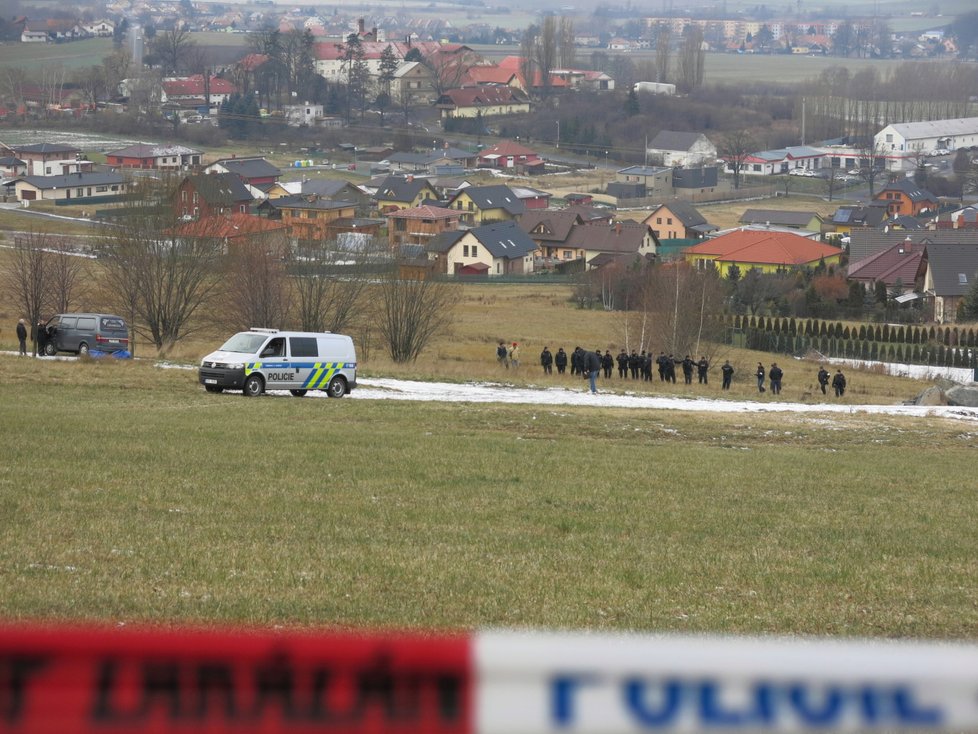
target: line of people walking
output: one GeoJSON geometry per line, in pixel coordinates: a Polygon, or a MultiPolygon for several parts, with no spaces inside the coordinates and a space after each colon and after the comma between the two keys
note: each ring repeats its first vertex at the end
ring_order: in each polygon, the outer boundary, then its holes
{"type": "MultiPolygon", "coordinates": [[[[699,384],[708,385],[711,364],[705,355],[695,361],[689,354],[680,359],[664,352],[654,357],[651,352],[633,350],[629,353],[622,349],[616,357],[608,350],[589,351],[577,346],[569,355],[562,346],[554,354],[546,345],[540,354],[540,364],[545,375],[552,375],[556,366],[557,375],[564,375],[569,369],[570,375],[590,378],[591,392],[596,392],[595,378],[611,379],[616,369],[619,379],[653,381],[653,374],[657,373],[660,382],[676,384],[678,372],[682,374],[684,384],[692,385],[694,373],[699,384]]],[[[768,384],[773,395],[781,395],[784,370],[775,362],[768,369],[759,361],[755,373],[759,393],[766,393],[768,384]]],[[[498,361],[505,367],[519,367],[518,344],[514,342],[510,348],[500,340],[497,350],[498,361]]],[[[736,370],[727,359],[720,368],[722,390],[729,390],[736,370]]],[[[830,382],[837,398],[845,395],[846,379],[839,368],[830,382]]],[[[827,394],[830,376],[824,365],[820,365],[817,380],[823,394],[827,394]]]]}

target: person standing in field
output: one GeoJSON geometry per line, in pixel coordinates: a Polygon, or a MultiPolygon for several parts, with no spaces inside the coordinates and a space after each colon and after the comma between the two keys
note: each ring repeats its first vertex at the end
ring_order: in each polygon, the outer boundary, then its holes
{"type": "Polygon", "coordinates": [[[765,369],[762,363],[758,362],[755,374],[757,382],[758,391],[762,393],[766,391],[764,385],[766,373],[765,374],[765,369]]]}
{"type": "Polygon", "coordinates": [[[591,394],[596,394],[596,380],[600,373],[601,367],[601,357],[600,352],[596,350],[583,353],[584,372],[589,381],[591,394]]]}
{"type": "Polygon", "coordinates": [[[615,361],[609,350],[606,350],[602,360],[602,365],[605,379],[611,379],[615,361]]]}
{"type": "Polygon", "coordinates": [[[697,362],[698,378],[699,384],[708,384],[708,376],[709,362],[705,356],[702,356],[698,363],[697,362]]]}
{"type": "Polygon", "coordinates": [[[730,364],[728,359],[721,368],[722,378],[722,390],[729,390],[734,372],[734,368],[730,364]]]}
{"type": "Polygon", "coordinates": [[[497,360],[499,364],[503,367],[508,369],[509,365],[508,360],[508,351],[503,341],[500,341],[497,347],[497,360]]]}
{"type": "Polygon", "coordinates": [[[583,374],[584,366],[582,362],[583,356],[583,351],[580,346],[576,346],[570,357],[571,367],[571,375],[574,376],[580,373],[583,374]]]}
{"type": "Polygon", "coordinates": [[[23,318],[18,321],[16,328],[16,333],[19,344],[19,352],[20,356],[27,356],[27,337],[28,335],[24,319],[23,318]]]}
{"type": "Polygon", "coordinates": [[[777,363],[772,363],[769,373],[770,384],[772,393],[776,395],[779,395],[781,391],[781,381],[783,377],[783,371],[778,367],[777,363]]]}
{"type": "Polygon", "coordinates": [[[684,377],[684,383],[688,385],[692,384],[692,375],[694,366],[694,362],[691,357],[687,353],[682,362],[682,369],[684,377]]]}
{"type": "Polygon", "coordinates": [[[563,347],[560,347],[555,357],[555,363],[557,368],[558,374],[564,374],[567,365],[568,359],[567,355],[563,347]]]}
{"type": "Polygon", "coordinates": [[[514,342],[511,347],[509,351],[509,360],[511,365],[514,369],[520,367],[520,353],[518,343],[514,342]]]}
{"type": "Polygon", "coordinates": [[[617,357],[618,375],[620,379],[626,379],[628,372],[628,354],[623,347],[617,357]]]}
{"type": "Polygon", "coordinates": [[[839,368],[832,380],[832,385],[834,389],[836,398],[844,396],[846,385],[846,378],[839,368]]]}
{"type": "Polygon", "coordinates": [[[817,380],[823,395],[827,395],[826,389],[830,379],[830,374],[824,367],[824,365],[821,365],[817,374],[817,380]]]}
{"type": "Polygon", "coordinates": [[[545,346],[540,356],[540,362],[545,375],[549,375],[552,374],[553,357],[548,346],[545,346]]]}

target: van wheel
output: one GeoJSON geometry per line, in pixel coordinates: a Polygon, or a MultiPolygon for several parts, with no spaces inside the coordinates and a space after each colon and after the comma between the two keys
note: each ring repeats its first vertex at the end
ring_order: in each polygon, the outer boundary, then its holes
{"type": "Polygon", "coordinates": [[[55,356],[57,352],[56,348],[53,343],[49,343],[44,346],[43,353],[48,356],[55,356]]]}
{"type": "Polygon", "coordinates": [[[293,389],[289,391],[293,396],[298,397],[302,397],[306,395],[308,391],[304,389],[293,389]]]}
{"type": "Polygon", "coordinates": [[[205,390],[210,393],[223,393],[224,388],[218,386],[212,385],[205,385],[205,390]]]}
{"type": "Polygon", "coordinates": [[[330,382],[327,388],[327,395],[331,398],[341,398],[347,393],[345,379],[341,377],[334,377],[330,382]]]}
{"type": "Polygon", "coordinates": [[[264,391],[264,380],[259,374],[251,374],[245,381],[243,388],[243,393],[245,396],[252,397],[260,396],[264,391]]]}
{"type": "Polygon", "coordinates": [[[87,343],[81,342],[78,349],[78,353],[81,357],[89,354],[89,347],[87,343]]]}

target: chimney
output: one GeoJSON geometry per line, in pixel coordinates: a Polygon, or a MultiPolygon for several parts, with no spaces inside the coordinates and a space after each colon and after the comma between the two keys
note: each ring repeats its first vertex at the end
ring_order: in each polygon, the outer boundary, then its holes
{"type": "Polygon", "coordinates": [[[615,234],[620,236],[621,232],[622,226],[621,222],[617,222],[615,225],[615,234]]]}
{"type": "Polygon", "coordinates": [[[908,235],[905,240],[903,244],[903,253],[910,253],[912,250],[912,241],[910,236],[908,235]]]}

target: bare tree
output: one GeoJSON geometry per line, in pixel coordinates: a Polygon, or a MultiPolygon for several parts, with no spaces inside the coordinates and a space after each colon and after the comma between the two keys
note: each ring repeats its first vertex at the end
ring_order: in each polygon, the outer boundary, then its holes
{"type": "Polygon", "coordinates": [[[671,45],[671,31],[668,25],[660,25],[656,34],[655,60],[657,72],[657,82],[664,83],[668,82],[670,75],[671,45]]]}
{"type": "Polygon", "coordinates": [[[324,243],[317,247],[304,249],[301,261],[297,261],[294,271],[294,283],[299,322],[302,329],[308,331],[345,331],[361,308],[369,276],[364,265],[340,266],[336,264],[336,249],[329,243],[324,243]]]}
{"type": "Polygon", "coordinates": [[[860,158],[859,175],[868,185],[870,199],[874,196],[875,183],[881,177],[885,178],[886,149],[884,143],[874,143],[870,140],[867,144],[860,149],[860,158]]]}
{"type": "Polygon", "coordinates": [[[175,73],[185,68],[185,61],[190,58],[192,48],[197,44],[191,37],[190,31],[181,26],[163,32],[157,33],[151,42],[152,53],[162,67],[164,74],[175,73]]]}
{"type": "Polygon", "coordinates": [[[526,91],[528,95],[532,94],[535,78],[535,65],[536,61],[535,56],[536,41],[539,31],[539,27],[535,25],[531,25],[523,31],[521,39],[520,52],[520,66],[519,70],[526,86],[526,91]]]}
{"type": "Polygon", "coordinates": [[[558,33],[558,62],[561,68],[568,69],[574,68],[576,61],[576,48],[574,26],[573,20],[563,15],[560,19],[558,33]]]}
{"type": "Polygon", "coordinates": [[[739,130],[727,133],[722,137],[718,146],[718,156],[726,162],[727,167],[733,174],[735,188],[739,188],[743,169],[749,156],[756,151],[756,143],[751,134],[746,130],[739,130]]]}
{"type": "MultiPolygon", "coordinates": [[[[46,296],[50,269],[50,254],[47,250],[47,235],[31,232],[26,235],[15,238],[12,258],[3,274],[4,289],[14,297],[32,325],[36,326],[48,304],[46,296]]],[[[37,356],[37,342],[35,336],[33,354],[37,356]]]]}
{"type": "Polygon", "coordinates": [[[556,66],[558,46],[557,29],[557,22],[555,17],[551,15],[544,18],[540,33],[536,40],[535,53],[535,61],[541,76],[542,93],[544,97],[549,96],[552,85],[551,73],[556,66]]]}
{"type": "Polygon", "coordinates": [[[248,328],[253,326],[279,328],[284,325],[291,308],[292,292],[283,259],[286,253],[280,244],[265,236],[259,236],[232,246],[226,259],[226,268],[224,280],[226,316],[228,326],[237,329],[248,328]]]}
{"type": "Polygon", "coordinates": [[[380,318],[378,326],[391,359],[397,363],[414,361],[433,337],[446,330],[453,320],[453,311],[461,296],[458,286],[429,279],[403,280],[394,275],[383,281],[380,287],[380,318]]]}
{"type": "Polygon", "coordinates": [[[685,30],[682,49],[679,57],[677,85],[682,91],[687,92],[691,91],[702,84],[704,70],[703,31],[699,25],[689,25],[685,30]]]}
{"type": "Polygon", "coordinates": [[[681,261],[653,267],[649,271],[649,287],[653,296],[649,301],[653,341],[663,351],[677,355],[692,354],[707,354],[722,334],[723,324],[720,316],[726,296],[726,290],[714,269],[695,270],[687,263],[681,261]]]}
{"type": "Polygon", "coordinates": [[[224,244],[219,237],[198,233],[194,236],[181,235],[174,207],[172,182],[165,181],[142,194],[142,200],[136,197],[125,207],[116,223],[102,230],[100,248],[104,256],[104,274],[108,291],[114,294],[119,307],[129,314],[132,328],[149,339],[160,353],[166,353],[182,337],[199,328],[202,321],[193,319],[211,302],[219,287],[218,268],[224,244]]]}
{"type": "Polygon", "coordinates": [[[49,268],[49,282],[50,306],[56,313],[63,313],[71,311],[77,297],[82,273],[87,260],[82,256],[74,252],[70,245],[63,239],[59,238],[51,241],[49,268]]]}

